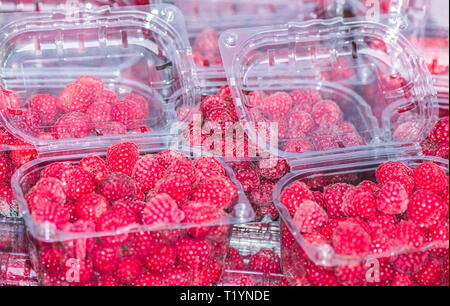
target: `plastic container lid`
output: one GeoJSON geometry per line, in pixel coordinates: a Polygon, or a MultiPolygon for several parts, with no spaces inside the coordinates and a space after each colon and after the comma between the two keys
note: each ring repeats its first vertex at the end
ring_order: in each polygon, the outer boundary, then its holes
{"type": "Polygon", "coordinates": [[[197,103],[190,59],[191,52],[184,26],[184,18],[176,7],[164,4],[149,6],[140,6],[115,9],[106,7],[95,10],[84,10],[68,12],[31,13],[22,18],[15,18],[19,15],[6,15],[5,20],[10,20],[0,30],[0,86],[3,90],[0,96],[0,109],[7,110],[0,113],[0,119],[11,133],[37,146],[40,151],[53,152],[98,147],[115,140],[123,138],[123,134],[146,135],[170,135],[177,132],[176,109],[182,105],[193,105],[197,103]],[[31,100],[41,94],[54,96],[45,96],[44,102],[31,100]],[[16,93],[17,99],[5,98],[5,93],[16,93]],[[177,100],[169,99],[175,92],[179,93],[177,100]]]}
{"type": "Polygon", "coordinates": [[[0,0],[0,13],[11,12],[22,12],[45,11],[50,11],[56,9],[63,9],[67,10],[76,8],[77,9],[84,8],[89,9],[106,5],[112,6],[119,5],[133,5],[135,1],[131,0],[120,1],[108,0],[74,0],[70,1],[50,0],[45,0],[41,1],[37,0],[0,0]]]}
{"type": "Polygon", "coordinates": [[[397,30],[375,22],[335,18],[330,20],[317,20],[301,23],[291,23],[276,26],[228,30],[220,36],[220,47],[228,79],[236,103],[239,119],[251,139],[275,154],[280,154],[287,158],[299,155],[295,153],[314,154],[318,151],[338,152],[344,147],[360,146],[370,150],[371,145],[415,141],[423,138],[437,115],[437,102],[431,76],[426,67],[423,58],[417,55],[413,47],[397,30]],[[272,129],[278,128],[278,139],[267,140],[265,130],[269,123],[272,129]],[[309,126],[304,127],[304,122],[310,122],[309,126]]]}

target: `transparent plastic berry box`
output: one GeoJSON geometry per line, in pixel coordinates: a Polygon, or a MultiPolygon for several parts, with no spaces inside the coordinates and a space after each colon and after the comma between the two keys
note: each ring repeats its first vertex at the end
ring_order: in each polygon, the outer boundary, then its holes
{"type": "Polygon", "coordinates": [[[31,267],[30,258],[27,253],[0,253],[0,286],[38,286],[39,284],[37,280],[36,275],[31,267]]]}
{"type": "Polygon", "coordinates": [[[203,85],[214,84],[221,84],[226,79],[218,43],[219,35],[226,29],[274,24],[283,21],[311,19],[316,18],[322,10],[322,6],[317,5],[316,1],[304,0],[299,1],[287,0],[253,0],[244,2],[239,0],[176,0],[172,2],[181,9],[186,18],[187,27],[197,71],[200,81],[203,85]]]}
{"type": "Polygon", "coordinates": [[[448,286],[449,237],[448,232],[448,160],[431,157],[417,156],[420,148],[379,148],[375,151],[335,155],[330,158],[302,161],[292,165],[294,171],[279,182],[274,193],[274,200],[282,218],[281,231],[281,253],[283,272],[293,285],[332,286],[360,286],[364,285],[401,286],[448,286]]]}
{"type": "Polygon", "coordinates": [[[220,46],[228,79],[236,105],[239,119],[250,139],[274,154],[289,158],[300,153],[304,156],[336,152],[349,147],[368,147],[382,143],[420,141],[425,138],[436,118],[438,109],[436,95],[432,79],[423,59],[407,39],[396,30],[376,22],[335,18],[330,20],[317,20],[273,26],[230,30],[223,33],[220,38],[220,46]],[[380,51],[379,46],[382,42],[388,52],[380,51]]]}

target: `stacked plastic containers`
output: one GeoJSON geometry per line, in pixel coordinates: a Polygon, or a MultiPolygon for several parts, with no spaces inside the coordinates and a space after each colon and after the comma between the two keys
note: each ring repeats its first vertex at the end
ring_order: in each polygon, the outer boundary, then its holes
{"type": "Polygon", "coordinates": [[[224,32],[220,38],[220,46],[229,82],[238,110],[239,119],[251,138],[268,148],[276,156],[288,158],[292,172],[280,180],[275,188],[273,198],[281,217],[281,254],[283,271],[292,285],[443,285],[448,277],[448,209],[448,160],[423,156],[418,143],[427,137],[437,118],[438,106],[433,81],[422,57],[418,56],[413,46],[396,29],[371,21],[333,19],[327,21],[319,20],[268,27],[237,29],[224,32]],[[385,202],[390,188],[404,190],[399,205],[394,209],[385,202]],[[423,213],[418,206],[429,195],[436,205],[423,213]],[[278,131],[278,135],[267,136],[267,125],[278,131]],[[428,178],[437,184],[431,187],[426,184],[428,178]],[[428,176],[428,169],[437,174],[428,176]],[[385,49],[378,48],[382,41],[385,49]]]}
{"type": "Polygon", "coordinates": [[[4,91],[14,92],[20,100],[20,111],[1,114],[5,127],[15,135],[22,137],[37,147],[39,158],[16,171],[12,184],[19,203],[19,212],[24,218],[30,243],[31,262],[42,285],[210,285],[218,281],[222,273],[232,223],[246,223],[254,218],[254,213],[233,173],[212,157],[197,157],[191,152],[178,146],[177,138],[184,123],[176,120],[176,108],[199,103],[190,58],[191,53],[182,15],[176,7],[162,4],[158,5],[70,12],[36,13],[23,18],[15,18],[1,29],[0,47],[2,51],[0,83],[4,91]],[[210,185],[223,191],[215,201],[205,198],[211,195],[210,185]],[[185,174],[166,177],[166,171],[185,174]],[[171,259],[167,262],[159,261],[160,256],[171,259]],[[184,187],[174,191],[171,184],[184,187]]]}

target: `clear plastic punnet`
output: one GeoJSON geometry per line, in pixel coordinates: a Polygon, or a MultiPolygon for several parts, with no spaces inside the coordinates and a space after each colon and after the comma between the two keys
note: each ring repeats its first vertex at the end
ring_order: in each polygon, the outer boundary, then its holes
{"type": "Polygon", "coordinates": [[[325,13],[323,10],[331,9],[318,5],[317,1],[303,0],[252,0],[248,1],[232,0],[176,0],[172,2],[179,7],[185,16],[189,37],[193,50],[193,55],[200,81],[203,85],[223,83],[226,78],[221,57],[218,43],[220,34],[224,31],[233,28],[249,27],[275,24],[281,21],[293,21],[318,18],[319,14],[323,17],[325,13]]]}
{"type": "Polygon", "coordinates": [[[357,153],[351,152],[333,156],[327,159],[321,158],[302,160],[292,164],[293,172],[280,180],[274,192],[274,200],[281,216],[281,256],[283,271],[292,285],[330,286],[335,285],[360,286],[365,285],[402,286],[448,286],[449,239],[448,234],[448,160],[433,157],[417,156],[417,148],[380,148],[374,151],[357,153]]]}
{"type": "Polygon", "coordinates": [[[228,30],[220,36],[220,47],[228,79],[236,105],[239,119],[251,139],[274,154],[288,157],[300,153],[307,155],[337,151],[350,147],[365,147],[385,143],[419,141],[425,137],[437,115],[437,101],[432,79],[423,59],[416,52],[412,45],[395,29],[376,22],[335,18],[330,20],[316,20],[300,23],[290,23],[276,26],[228,30]],[[380,51],[380,44],[385,49],[380,51]]]}
{"type": "MultiPolygon", "coordinates": [[[[212,285],[218,281],[222,273],[232,224],[253,221],[254,212],[233,172],[219,160],[209,156],[201,156],[182,146],[177,139],[185,122],[176,118],[176,110],[184,105],[187,109],[199,101],[189,58],[191,53],[180,11],[172,5],[153,5],[149,7],[111,9],[106,7],[96,11],[81,11],[75,19],[62,12],[44,13],[7,24],[2,29],[3,36],[0,45],[2,52],[0,81],[4,92],[17,94],[21,101],[18,108],[11,108],[11,98],[3,99],[7,102],[1,115],[7,129],[36,146],[39,158],[18,169],[11,180],[19,208],[19,214],[25,220],[32,263],[41,285],[212,285]],[[90,133],[84,137],[77,137],[86,126],[79,118],[69,125],[47,124],[42,127],[29,124],[37,121],[16,118],[35,111],[46,112],[55,100],[46,96],[35,100],[36,94],[55,95],[58,114],[84,116],[82,111],[73,111],[73,107],[86,106],[87,97],[94,96],[88,108],[99,103],[112,106],[111,116],[118,105],[130,104],[116,112],[128,125],[125,134],[96,133],[110,120],[94,120],[105,116],[104,109],[94,111],[88,124],[90,133]],[[40,133],[55,133],[61,128],[77,132],[66,137],[38,137],[40,133]],[[32,22],[34,27],[22,27],[32,22]]],[[[42,120],[48,120],[48,116],[38,116],[42,120]]]]}

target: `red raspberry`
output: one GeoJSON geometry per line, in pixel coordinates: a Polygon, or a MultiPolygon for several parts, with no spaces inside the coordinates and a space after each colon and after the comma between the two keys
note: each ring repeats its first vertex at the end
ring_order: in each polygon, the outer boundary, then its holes
{"type": "Polygon", "coordinates": [[[294,221],[298,228],[300,232],[304,233],[308,233],[317,232],[327,223],[328,217],[325,211],[316,203],[312,201],[308,200],[303,202],[297,210],[294,217],[294,221]]]}
{"type": "Polygon", "coordinates": [[[391,215],[396,215],[403,214],[407,210],[409,202],[409,195],[402,184],[394,181],[389,181],[383,185],[379,193],[377,201],[377,206],[379,211],[391,215]]]}
{"type": "Polygon", "coordinates": [[[120,252],[117,247],[100,244],[96,244],[91,253],[91,259],[95,270],[101,273],[108,273],[114,271],[119,261],[120,252]]]}
{"type": "Polygon", "coordinates": [[[311,133],[316,127],[316,124],[314,120],[310,114],[306,112],[300,111],[296,111],[291,114],[289,120],[289,129],[295,130],[307,134],[311,133]]]}
{"type": "Polygon", "coordinates": [[[170,167],[166,170],[166,174],[176,174],[181,176],[185,176],[191,183],[192,185],[195,181],[196,179],[196,170],[190,161],[184,160],[186,159],[180,159],[182,160],[177,160],[172,163],[170,167]]]}
{"type": "Polygon", "coordinates": [[[164,281],[163,277],[160,276],[150,272],[145,272],[140,276],[132,283],[131,282],[131,286],[136,287],[159,286],[163,286],[164,281]]]}
{"type": "Polygon", "coordinates": [[[122,173],[130,176],[136,164],[139,159],[139,150],[137,146],[133,143],[128,142],[124,142],[110,146],[107,152],[107,163],[112,173],[113,172],[117,172],[122,173]]]}
{"type": "Polygon", "coordinates": [[[216,95],[212,95],[207,97],[201,102],[200,107],[201,112],[206,116],[212,109],[218,108],[227,109],[229,105],[229,103],[224,99],[216,95]]]}
{"type": "Polygon", "coordinates": [[[39,113],[33,109],[27,109],[22,112],[16,123],[22,126],[23,124],[23,128],[18,128],[27,132],[28,133],[35,134],[41,132],[44,126],[43,122],[39,113]]]}
{"type": "Polygon", "coordinates": [[[136,105],[139,113],[143,119],[146,119],[148,117],[149,107],[149,101],[147,101],[147,99],[137,94],[133,93],[129,95],[123,100],[130,100],[134,102],[135,102],[136,105]]]}
{"type": "Polygon", "coordinates": [[[442,142],[440,145],[435,148],[432,154],[428,154],[431,155],[445,159],[449,159],[449,150],[450,150],[449,146],[449,142],[442,142]]]}
{"type": "Polygon", "coordinates": [[[43,178],[31,189],[25,197],[30,211],[31,213],[39,204],[43,204],[45,203],[50,204],[54,204],[58,206],[63,206],[67,199],[64,187],[60,181],[54,178],[43,178]]]}
{"type": "Polygon", "coordinates": [[[190,285],[191,281],[189,273],[181,266],[177,265],[162,275],[165,285],[170,286],[186,286],[190,285]]]}
{"type": "Polygon", "coordinates": [[[361,146],[366,144],[366,142],[364,138],[360,135],[357,133],[351,133],[347,134],[343,134],[342,137],[342,143],[344,147],[348,147],[361,146]]]}
{"type": "Polygon", "coordinates": [[[359,225],[353,222],[346,221],[340,223],[337,227],[333,234],[332,240],[334,248],[338,254],[346,255],[351,256],[364,256],[368,254],[370,250],[371,238],[369,234],[359,225]]]}
{"type": "Polygon", "coordinates": [[[45,202],[38,202],[33,209],[32,214],[33,219],[37,223],[44,223],[48,222],[54,224],[57,229],[61,229],[69,222],[70,216],[69,212],[59,204],[43,201],[45,202]]]}
{"type": "Polygon", "coordinates": [[[126,257],[118,263],[115,272],[114,272],[118,279],[124,283],[130,283],[140,276],[143,270],[143,266],[141,262],[137,259],[132,257],[126,257]]]}
{"type": "Polygon", "coordinates": [[[356,264],[341,265],[336,268],[335,273],[338,280],[342,285],[347,286],[360,286],[364,285],[366,278],[366,269],[363,264],[355,263],[356,264]]]}
{"type": "Polygon", "coordinates": [[[275,180],[279,179],[289,172],[290,168],[286,160],[279,158],[281,159],[268,159],[262,160],[257,163],[257,168],[260,175],[265,178],[271,180],[275,180]]]}
{"type": "Polygon", "coordinates": [[[200,156],[193,161],[193,165],[198,171],[196,172],[200,173],[200,178],[202,179],[207,178],[218,175],[225,175],[225,171],[223,165],[214,158],[206,156],[200,156]]]}
{"type": "Polygon", "coordinates": [[[81,84],[68,84],[58,98],[58,107],[66,113],[75,112],[85,112],[90,105],[94,102],[94,97],[92,93],[88,88],[81,84]]]}
{"type": "Polygon", "coordinates": [[[373,234],[372,235],[372,239],[370,249],[370,254],[377,258],[378,261],[382,262],[386,262],[391,260],[391,258],[380,258],[380,256],[389,254],[394,250],[395,244],[391,237],[385,234],[381,233],[375,233],[373,234]]]}
{"type": "Polygon", "coordinates": [[[184,218],[184,214],[178,207],[175,201],[170,198],[167,194],[159,194],[151,199],[147,204],[144,210],[143,215],[143,220],[144,224],[150,225],[159,224],[166,224],[180,223],[184,218]]]}
{"type": "Polygon", "coordinates": [[[219,38],[219,36],[217,30],[213,28],[209,28],[204,30],[197,36],[193,46],[193,50],[207,53],[209,52],[213,53],[218,52],[219,48],[218,44],[219,38]]]}
{"type": "Polygon", "coordinates": [[[316,129],[311,135],[311,139],[315,146],[317,150],[322,151],[334,149],[342,147],[344,147],[342,143],[341,142],[340,137],[338,133],[335,129],[331,128],[319,127],[321,128],[316,129]]]}
{"type": "Polygon", "coordinates": [[[123,174],[119,173],[110,173],[104,180],[99,183],[98,190],[99,194],[103,195],[108,201],[112,202],[120,200],[131,200],[135,199],[136,195],[136,186],[133,180],[129,177],[123,174]]]}
{"type": "Polygon", "coordinates": [[[13,135],[12,135],[7,131],[0,125],[0,145],[3,144],[7,145],[11,145],[13,141],[14,137],[13,135]]]}
{"type": "Polygon", "coordinates": [[[434,129],[429,137],[429,140],[433,143],[438,143],[445,142],[449,140],[449,119],[450,118],[446,117],[445,118],[441,118],[436,125],[434,129]]]}
{"type": "Polygon", "coordinates": [[[15,139],[12,146],[16,149],[10,152],[10,157],[11,161],[15,166],[19,167],[24,165],[37,158],[38,155],[37,152],[32,145],[29,144],[20,139],[15,139]]]}
{"type": "Polygon", "coordinates": [[[423,246],[425,242],[425,236],[423,232],[413,223],[409,221],[401,221],[397,227],[397,233],[396,237],[399,242],[402,246],[406,246],[414,248],[419,248],[423,246]]]}
{"type": "Polygon", "coordinates": [[[198,273],[194,275],[193,282],[193,286],[210,286],[214,284],[219,281],[222,275],[223,269],[222,263],[216,259],[212,259],[209,263],[207,263],[203,269],[198,273]]]}
{"type": "Polygon", "coordinates": [[[180,206],[186,203],[189,197],[191,190],[191,186],[192,188],[190,181],[186,177],[177,175],[178,174],[173,174],[164,178],[157,183],[155,188],[155,192],[159,194],[163,193],[168,195],[180,206]]]}
{"type": "Polygon", "coordinates": [[[338,105],[334,102],[329,100],[325,100],[319,102],[315,104],[311,113],[313,118],[317,125],[328,124],[341,124],[343,120],[344,116],[342,111],[338,105]]]}
{"type": "Polygon", "coordinates": [[[215,107],[217,108],[212,108],[209,112],[205,114],[205,124],[204,129],[206,133],[211,134],[213,131],[217,135],[221,135],[222,129],[227,123],[232,123],[236,121],[236,120],[230,110],[223,108],[215,107]]]}
{"type": "Polygon", "coordinates": [[[93,193],[89,193],[91,194],[86,194],[79,199],[75,206],[75,212],[76,216],[80,219],[96,221],[106,212],[109,210],[109,202],[103,196],[93,193]]]}
{"type": "Polygon", "coordinates": [[[446,173],[438,166],[434,163],[430,162],[425,162],[427,163],[423,163],[416,168],[414,172],[414,177],[416,185],[418,188],[432,191],[438,193],[442,192],[444,189],[448,189],[448,185],[446,179],[446,173]]]}
{"type": "Polygon", "coordinates": [[[302,203],[309,200],[314,202],[314,196],[305,183],[301,182],[296,182],[284,190],[281,196],[280,202],[288,209],[289,213],[293,216],[302,203]]]}
{"type": "MultiPolygon", "coordinates": [[[[122,210],[120,209],[118,210],[111,210],[103,214],[97,222],[96,226],[98,232],[112,232],[116,230],[134,223],[134,220],[122,210]]],[[[131,236],[127,233],[121,234],[110,236],[101,237],[101,240],[106,244],[110,246],[119,246],[124,244],[128,242],[130,237],[131,236]]]]}
{"type": "Polygon", "coordinates": [[[96,102],[97,103],[107,103],[113,105],[117,103],[119,101],[117,95],[112,91],[105,89],[101,91],[97,97],[96,102]]]}
{"type": "Polygon", "coordinates": [[[96,131],[95,131],[97,136],[114,135],[122,135],[127,133],[127,129],[122,123],[116,122],[108,122],[103,125],[101,129],[96,129],[96,131]]]}
{"type": "Polygon", "coordinates": [[[408,167],[404,164],[400,162],[394,162],[390,161],[378,167],[376,171],[376,177],[379,184],[382,185],[389,181],[394,180],[398,181],[399,178],[404,177],[409,177],[413,176],[413,171],[408,167]]]}
{"type": "Polygon", "coordinates": [[[93,192],[95,187],[92,176],[82,168],[78,166],[71,166],[71,167],[63,171],[60,176],[60,180],[62,183],[66,192],[67,198],[75,201],[79,199],[84,195],[93,192]]]}
{"type": "Polygon", "coordinates": [[[225,267],[226,270],[238,271],[242,271],[244,269],[244,265],[245,265],[242,257],[239,252],[235,249],[231,247],[228,250],[226,258],[225,267]]]}
{"type": "Polygon", "coordinates": [[[286,152],[302,153],[304,152],[315,151],[315,147],[313,143],[306,139],[302,139],[302,140],[289,141],[283,145],[283,150],[286,152]]]}
{"type": "Polygon", "coordinates": [[[377,198],[381,189],[381,187],[377,184],[371,181],[363,181],[357,186],[360,187],[365,188],[372,192],[377,198]]]}
{"type": "Polygon", "coordinates": [[[6,211],[10,212],[13,210],[16,205],[13,205],[13,201],[15,200],[12,188],[11,187],[9,184],[1,183],[0,184],[0,204],[4,198],[4,200],[5,200],[8,205],[8,210],[6,211]]]}
{"type": "Polygon", "coordinates": [[[137,188],[141,190],[142,192],[146,193],[155,188],[157,182],[162,178],[164,174],[164,170],[159,164],[157,160],[151,155],[146,155],[139,160],[136,164],[132,173],[132,176],[136,183],[137,188]]]}
{"type": "Polygon", "coordinates": [[[81,286],[89,285],[94,273],[92,263],[88,260],[83,260],[77,259],[73,261],[69,260],[66,264],[64,273],[66,280],[70,286],[81,286]]]}
{"type": "Polygon", "coordinates": [[[324,193],[324,198],[326,205],[326,209],[328,214],[330,218],[337,218],[344,217],[344,214],[342,210],[342,206],[346,192],[354,187],[350,185],[342,183],[337,183],[339,184],[330,185],[325,188],[324,193]]]}
{"type": "Polygon", "coordinates": [[[191,196],[192,200],[197,201],[202,201],[210,203],[214,205],[218,208],[226,209],[230,207],[234,200],[236,196],[236,189],[233,183],[227,178],[223,176],[215,176],[204,180],[197,185],[193,190],[191,196]]]}
{"type": "Polygon", "coordinates": [[[174,247],[170,245],[165,245],[160,248],[154,253],[146,257],[144,260],[145,267],[150,271],[159,274],[163,273],[175,265],[176,259],[176,252],[174,247]]]}
{"type": "Polygon", "coordinates": [[[229,102],[233,102],[233,99],[230,87],[228,86],[230,85],[225,85],[219,89],[218,93],[219,97],[223,98],[224,99],[229,102]]]}
{"type": "Polygon", "coordinates": [[[64,256],[64,251],[61,247],[53,246],[46,246],[41,249],[38,254],[39,265],[47,272],[53,275],[57,273],[61,270],[63,264],[64,256]]]}
{"type": "Polygon", "coordinates": [[[272,251],[268,249],[261,249],[259,252],[251,256],[249,260],[248,267],[250,271],[258,272],[270,274],[281,274],[280,260],[279,256],[272,251]]]}
{"type": "Polygon", "coordinates": [[[309,113],[312,111],[313,106],[317,103],[322,100],[322,98],[319,92],[319,91],[312,89],[298,89],[300,90],[295,90],[291,92],[291,96],[295,108],[309,113]]]}
{"type": "Polygon", "coordinates": [[[170,150],[166,150],[157,154],[155,157],[161,167],[165,170],[167,170],[172,164],[174,162],[177,160],[188,160],[188,158],[181,153],[174,151],[170,150]]]}
{"type": "Polygon", "coordinates": [[[414,286],[414,282],[409,275],[400,272],[396,272],[396,273],[393,280],[391,284],[391,286],[396,286],[409,287],[414,286]]]}
{"type": "Polygon", "coordinates": [[[248,94],[248,105],[246,105],[250,108],[259,108],[264,106],[264,101],[266,100],[267,96],[264,92],[258,91],[253,91],[248,94]]]}
{"type": "Polygon", "coordinates": [[[335,274],[327,269],[323,267],[312,265],[312,266],[308,268],[306,274],[306,278],[308,282],[311,286],[340,286],[340,284],[335,274]]]}
{"type": "Polygon", "coordinates": [[[94,77],[92,76],[80,76],[76,81],[76,83],[82,85],[90,92],[91,92],[94,97],[98,96],[103,90],[104,88],[104,84],[102,80],[94,77]]]}
{"type": "Polygon", "coordinates": [[[431,254],[439,258],[448,259],[449,255],[449,249],[448,245],[449,241],[449,221],[445,220],[439,224],[436,228],[429,232],[426,239],[429,243],[433,244],[434,248],[430,250],[431,254]]]}
{"type": "Polygon", "coordinates": [[[71,167],[71,164],[59,162],[57,162],[51,164],[42,170],[41,174],[41,178],[48,178],[52,177],[55,178],[59,178],[63,172],[71,167]]]}
{"type": "Polygon", "coordinates": [[[250,192],[249,197],[252,203],[258,206],[267,206],[273,204],[273,191],[276,183],[274,181],[266,180],[262,180],[260,184],[257,188],[250,192]]]}
{"type": "Polygon", "coordinates": [[[416,273],[424,267],[428,260],[429,256],[429,252],[417,252],[413,253],[409,253],[403,254],[398,255],[394,262],[394,266],[398,271],[403,273],[410,274],[416,273]]]}
{"type": "Polygon", "coordinates": [[[21,106],[21,102],[19,98],[16,93],[2,89],[1,88],[0,95],[0,111],[2,111],[5,109],[10,109],[15,110],[20,108],[21,106]],[[3,100],[3,97],[5,97],[5,100],[3,100]]]}
{"type": "Polygon", "coordinates": [[[377,209],[377,204],[376,199],[372,192],[367,190],[366,188],[354,187],[346,192],[342,205],[342,211],[349,217],[359,217],[365,220],[368,220],[375,217],[377,209]]]}
{"type": "Polygon", "coordinates": [[[96,182],[98,183],[104,179],[109,173],[109,171],[108,167],[105,162],[101,157],[92,155],[87,155],[89,156],[86,156],[80,161],[79,166],[85,170],[86,172],[90,173],[96,182]]]}
{"type": "Polygon", "coordinates": [[[260,178],[258,173],[256,169],[252,164],[251,166],[245,167],[236,167],[234,170],[236,178],[242,185],[243,188],[245,192],[250,192],[250,191],[255,189],[260,183],[260,178]]]}
{"type": "Polygon", "coordinates": [[[288,114],[291,109],[293,102],[291,97],[288,93],[284,92],[277,92],[268,97],[265,101],[264,110],[276,118],[281,118],[288,114]]]}
{"type": "Polygon", "coordinates": [[[141,124],[145,124],[145,120],[146,118],[142,112],[142,111],[138,106],[136,102],[128,99],[119,102],[114,105],[112,111],[112,118],[116,121],[123,124],[128,128],[131,128],[141,124]]]}
{"type": "Polygon", "coordinates": [[[397,224],[397,219],[395,216],[391,215],[384,214],[380,214],[368,221],[368,223],[372,234],[384,234],[390,237],[390,238],[394,238],[396,234],[397,224]]]}
{"type": "Polygon", "coordinates": [[[430,230],[436,227],[444,217],[448,215],[448,208],[442,200],[442,198],[430,191],[424,190],[419,190],[414,193],[410,204],[408,208],[408,215],[409,219],[413,222],[420,228],[426,230],[430,230]]]}
{"type": "Polygon", "coordinates": [[[160,233],[156,232],[138,232],[132,234],[132,240],[128,247],[129,254],[138,258],[142,259],[156,252],[160,248],[164,245],[163,240],[160,233]]]}
{"type": "Polygon", "coordinates": [[[117,287],[121,286],[121,284],[119,280],[113,275],[103,275],[96,279],[96,286],[101,287],[117,287]]]}
{"type": "Polygon", "coordinates": [[[59,139],[64,138],[83,138],[89,136],[91,132],[90,119],[86,114],[78,112],[69,113],[64,115],[56,122],[55,127],[55,131],[59,139]]]}
{"type": "Polygon", "coordinates": [[[0,181],[4,182],[9,181],[10,178],[12,173],[12,166],[9,160],[5,155],[0,152],[0,181]]]}
{"type": "Polygon", "coordinates": [[[436,260],[431,260],[423,269],[413,275],[413,277],[417,284],[421,286],[440,286],[442,285],[443,273],[443,269],[441,264],[436,260]]]}
{"type": "MultiPolygon", "coordinates": [[[[185,219],[184,222],[188,224],[199,225],[205,224],[206,225],[212,223],[219,218],[219,215],[216,207],[208,203],[191,201],[183,207],[183,211],[185,215],[185,219]]],[[[211,227],[206,226],[202,227],[189,228],[189,234],[194,237],[198,238],[202,238],[208,235],[213,228],[211,227]]]]}
{"type": "Polygon", "coordinates": [[[177,258],[179,263],[183,266],[190,271],[199,271],[207,262],[211,255],[211,250],[209,245],[207,241],[203,239],[197,239],[186,237],[179,239],[175,244],[175,246],[177,253],[177,258]]]}
{"type": "Polygon", "coordinates": [[[112,118],[111,111],[112,113],[112,107],[110,104],[103,102],[96,102],[92,104],[91,104],[87,110],[86,112],[90,119],[90,123],[94,125],[94,127],[99,128],[100,128],[104,127],[106,123],[113,121],[112,118]]]}
{"type": "Polygon", "coordinates": [[[58,102],[56,97],[49,95],[43,94],[39,94],[41,95],[37,95],[30,100],[30,105],[31,109],[35,111],[39,114],[43,124],[48,126],[54,124],[58,116],[59,112],[57,104],[58,102]]]}

